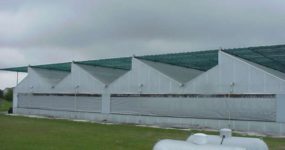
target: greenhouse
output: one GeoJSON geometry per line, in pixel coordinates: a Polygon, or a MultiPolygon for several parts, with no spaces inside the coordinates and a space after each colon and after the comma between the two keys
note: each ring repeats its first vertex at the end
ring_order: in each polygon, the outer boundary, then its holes
{"type": "Polygon", "coordinates": [[[235,130],[240,131],[263,133],[273,135],[285,135],[285,45],[268,46],[231,49],[223,49],[167,54],[139,56],[105,59],[69,62],[53,64],[37,65],[0,69],[4,71],[24,72],[28,74],[14,89],[13,111],[18,114],[52,116],[53,117],[73,119],[82,119],[118,123],[127,123],[177,127],[189,127],[219,129],[225,127],[229,127],[235,130]]]}

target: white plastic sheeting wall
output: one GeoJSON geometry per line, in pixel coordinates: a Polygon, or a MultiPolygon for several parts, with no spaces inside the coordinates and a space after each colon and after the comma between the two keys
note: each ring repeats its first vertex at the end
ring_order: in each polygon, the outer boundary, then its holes
{"type": "Polygon", "coordinates": [[[103,83],[107,85],[111,83],[119,77],[126,73],[127,71],[128,70],[117,69],[109,68],[94,66],[87,65],[77,64],[79,66],[95,77],[95,78],[99,80],[103,83]]]}
{"type": "MultiPolygon", "coordinates": [[[[77,87],[78,85],[78,93],[102,93],[102,92],[104,88],[104,83],[103,83],[97,79],[91,74],[86,71],[86,70],[82,68],[78,65],[77,64],[73,64],[72,67],[72,75],[73,73],[72,79],[73,87],[77,87]]],[[[90,67],[92,67],[91,65],[90,67]]]]}
{"type": "Polygon", "coordinates": [[[144,60],[139,60],[142,62],[152,67],[158,71],[177,81],[181,83],[183,83],[188,82],[188,81],[193,79],[203,73],[205,72],[203,71],[202,71],[194,69],[182,67],[172,65],[156,62],[144,60]]]}
{"type": "MultiPolygon", "coordinates": [[[[161,66],[161,64],[155,63],[149,64],[133,57],[132,65],[132,69],[126,73],[120,72],[116,79],[112,77],[112,82],[108,83],[108,88],[102,80],[102,75],[99,76],[94,73],[85,71],[89,69],[94,71],[96,67],[88,66],[84,66],[84,69],[77,64],[72,64],[72,72],[65,75],[63,79],[60,71],[49,71],[49,74],[56,77],[57,83],[52,89],[51,83],[56,83],[48,80],[42,74],[46,74],[47,71],[43,71],[43,69],[29,68],[29,74],[16,88],[17,92],[28,93],[36,92],[49,93],[73,93],[76,91],[86,93],[101,93],[106,90],[110,93],[129,93],[136,94],[140,93],[153,94],[157,94],[174,93],[178,94],[183,93],[190,94],[218,94],[235,93],[239,94],[246,93],[260,93],[285,94],[285,79],[282,78],[284,74],[268,68],[262,67],[256,64],[251,63],[227,54],[220,52],[219,55],[219,64],[206,72],[203,73],[195,71],[195,75],[191,77],[191,80],[182,84],[182,81],[186,81],[186,77],[178,77],[176,78],[165,71],[159,71],[152,66],[156,65],[161,66]],[[37,72],[43,72],[41,74],[37,73],[37,72]],[[78,86],[78,90],[74,88],[78,86]],[[199,76],[194,76],[199,74],[199,76]]],[[[185,68],[177,67],[176,71],[185,72],[185,68]]],[[[105,71],[102,68],[98,70],[105,71]]],[[[163,67],[165,69],[170,67],[163,67]]],[[[191,69],[187,70],[191,72],[191,69]]]]}
{"type": "Polygon", "coordinates": [[[69,78],[71,75],[71,73],[60,71],[47,70],[43,69],[35,68],[30,68],[29,66],[28,71],[28,75],[17,85],[15,89],[14,89],[16,93],[25,93],[44,92],[48,93],[52,92],[57,85],[62,82],[69,78]],[[53,79],[47,79],[47,76],[53,76],[53,79]],[[44,75],[47,74],[49,75],[44,75]]]}
{"type": "Polygon", "coordinates": [[[227,90],[226,92],[224,91],[222,92],[219,87],[220,86],[219,79],[219,66],[215,66],[206,72],[202,74],[194,79],[189,81],[190,82],[185,83],[185,85],[182,89],[182,93],[190,93],[209,94],[209,93],[213,94],[217,94],[221,93],[224,94],[229,92],[227,90]]]}
{"type": "Polygon", "coordinates": [[[276,101],[275,97],[269,98],[231,98],[209,97],[111,97],[111,113],[123,114],[142,115],[164,116],[177,117],[203,118],[212,119],[226,119],[245,120],[276,121],[276,101]]]}
{"type": "Polygon", "coordinates": [[[132,69],[124,75],[119,78],[115,81],[109,86],[110,93],[171,93],[175,91],[179,91],[179,87],[180,83],[155,69],[135,58],[133,58],[132,63],[132,69]]]}
{"type": "Polygon", "coordinates": [[[78,65],[76,64],[72,64],[72,71],[71,73],[60,71],[56,71],[34,68],[29,68],[28,71],[28,76],[21,82],[17,85],[16,90],[19,93],[74,93],[76,92],[81,93],[79,92],[88,93],[102,93],[105,84],[100,81],[97,79],[92,75],[78,65]],[[48,76],[54,76],[52,77],[58,80],[57,81],[55,85],[55,80],[48,80],[46,79],[47,73],[51,75],[48,76]],[[62,78],[62,74],[65,74],[64,78],[62,78]],[[59,81],[58,78],[59,78],[61,79],[59,81]]]}
{"type": "Polygon", "coordinates": [[[222,91],[226,92],[233,91],[233,93],[264,93],[285,94],[285,74],[274,70],[269,68],[264,67],[257,64],[252,63],[222,52],[219,52],[219,77],[220,85],[218,86],[222,91]],[[235,86],[230,87],[233,82],[235,86]]]}
{"type": "Polygon", "coordinates": [[[262,67],[259,65],[245,61],[239,58],[220,52],[219,55],[219,64],[206,72],[201,74],[197,77],[193,77],[190,81],[186,82],[181,87],[181,80],[176,79],[167,73],[160,70],[159,71],[153,67],[155,63],[150,64],[134,58],[133,61],[132,70],[111,84],[109,89],[111,93],[151,93],[149,94],[158,93],[183,93],[216,94],[235,93],[239,94],[246,93],[269,93],[280,94],[285,93],[285,79],[281,78],[284,74],[266,67],[262,67]]]}
{"type": "Polygon", "coordinates": [[[18,97],[18,108],[37,109],[57,110],[70,111],[74,111],[95,112],[101,112],[101,97],[80,96],[52,96],[54,95],[49,96],[45,95],[41,96],[39,95],[25,94],[19,94],[18,97]]]}

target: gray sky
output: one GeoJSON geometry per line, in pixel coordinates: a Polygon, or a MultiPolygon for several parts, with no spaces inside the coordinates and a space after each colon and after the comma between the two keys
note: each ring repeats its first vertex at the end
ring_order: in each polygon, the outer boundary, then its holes
{"type": "MultiPolygon", "coordinates": [[[[1,56],[0,63],[0,68],[49,63],[77,60],[94,59],[137,55],[167,53],[198,50],[216,49],[221,47],[226,48],[230,48],[265,45],[284,44],[285,34],[285,0],[228,0],[55,0],[0,0],[0,52],[1,56]]],[[[16,77],[15,73],[0,72],[0,89],[10,86],[14,86],[16,81],[16,77]]]]}

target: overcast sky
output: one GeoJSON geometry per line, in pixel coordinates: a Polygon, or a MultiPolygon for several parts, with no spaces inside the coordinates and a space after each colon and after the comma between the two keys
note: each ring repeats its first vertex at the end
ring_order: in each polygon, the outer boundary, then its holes
{"type": "MultiPolygon", "coordinates": [[[[285,44],[285,1],[283,0],[0,0],[0,68],[59,62],[78,60],[106,58],[137,55],[167,53],[224,48],[231,48],[266,45],[285,44]]],[[[15,86],[16,80],[16,73],[0,72],[0,89],[7,87],[15,86]]]]}

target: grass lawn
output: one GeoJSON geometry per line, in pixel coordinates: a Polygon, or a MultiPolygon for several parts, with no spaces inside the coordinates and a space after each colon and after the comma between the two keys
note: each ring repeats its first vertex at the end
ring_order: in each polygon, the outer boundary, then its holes
{"type": "Polygon", "coordinates": [[[9,102],[5,100],[4,100],[0,102],[0,112],[2,112],[6,111],[6,113],[11,106],[12,106],[12,102],[9,102]]]}
{"type": "MultiPolygon", "coordinates": [[[[165,138],[185,140],[191,133],[190,131],[171,130],[143,127],[139,127],[132,125],[108,125],[92,123],[77,122],[65,120],[60,120],[42,119],[13,116],[0,115],[0,149],[3,150],[65,150],[79,150],[81,149],[86,150],[90,149],[95,150],[151,150],[153,145],[160,139],[165,139],[165,138]]],[[[271,150],[280,150],[285,149],[285,139],[281,139],[265,138],[264,140],[269,144],[271,150]]],[[[215,132],[206,132],[210,134],[215,132]]]]}

